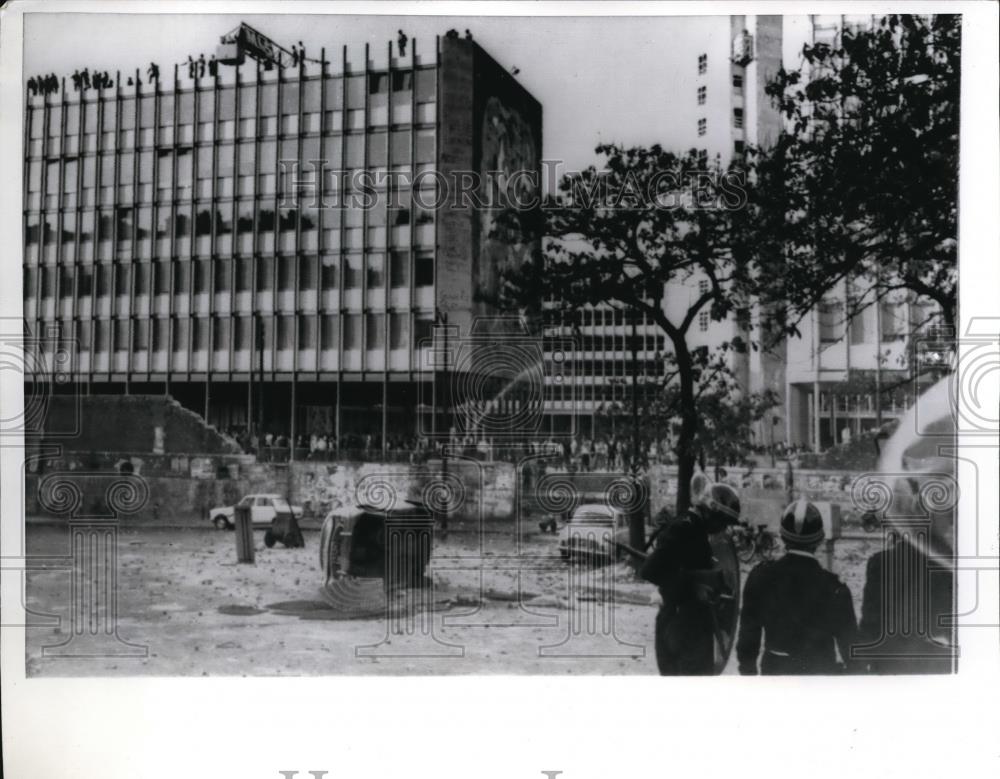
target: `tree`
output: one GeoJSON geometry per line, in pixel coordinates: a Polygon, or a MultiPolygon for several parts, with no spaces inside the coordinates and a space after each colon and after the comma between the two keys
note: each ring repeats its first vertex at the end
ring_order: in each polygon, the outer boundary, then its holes
{"type": "Polygon", "coordinates": [[[767,89],[787,122],[787,130],[769,150],[753,150],[750,189],[741,243],[751,248],[759,285],[758,291],[781,331],[797,335],[796,325],[829,294],[848,282],[847,318],[891,295],[909,293],[938,304],[942,325],[954,331],[957,312],[957,205],[960,79],[960,17],[950,15],[924,16],[886,16],[870,29],[844,30],[839,45],[819,43],[803,48],[804,66],[796,71],[781,70],[767,89]]]}
{"type": "MultiPolygon", "coordinates": [[[[675,450],[678,463],[678,512],[690,504],[690,482],[697,459],[697,438],[699,430],[699,359],[688,339],[702,312],[714,320],[724,320],[738,305],[744,269],[730,250],[730,215],[741,205],[744,195],[739,171],[710,170],[695,154],[675,155],[658,146],[625,148],[613,144],[597,146],[596,153],[605,157],[604,169],[593,167],[563,176],[555,193],[551,193],[535,210],[509,210],[497,224],[507,240],[542,241],[542,258],[503,271],[499,305],[516,308],[533,307],[550,298],[568,312],[587,304],[606,304],[644,315],[661,329],[669,345],[673,369],[670,384],[671,402],[679,418],[675,450]],[[686,303],[668,311],[664,303],[664,286],[696,280],[707,282],[700,288],[694,286],[686,303]]],[[[729,348],[746,349],[737,338],[729,348]]]]}

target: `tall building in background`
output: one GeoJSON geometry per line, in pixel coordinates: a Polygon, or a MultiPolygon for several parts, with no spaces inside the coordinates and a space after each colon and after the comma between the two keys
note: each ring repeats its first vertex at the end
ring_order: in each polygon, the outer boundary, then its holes
{"type": "Polygon", "coordinates": [[[57,331],[80,344],[67,392],[169,394],[220,427],[243,426],[262,418],[265,430],[294,435],[314,433],[409,436],[445,421],[431,418],[438,374],[429,347],[436,317],[466,333],[474,316],[487,312],[476,292],[490,290],[501,267],[524,253],[493,238],[489,217],[469,206],[450,209],[437,200],[451,175],[464,171],[539,169],[542,147],[542,106],[475,42],[448,35],[425,49],[414,40],[403,54],[390,43],[379,52],[363,46],[293,56],[251,29],[252,44],[273,54],[274,64],[240,57],[140,72],[63,77],[56,91],[29,90],[26,105],[24,199],[24,300],[26,321],[34,333],[57,331]],[[369,188],[356,184],[361,171],[371,174],[369,188]]]}
{"type": "MultiPolygon", "coordinates": [[[[713,45],[705,48],[690,65],[698,71],[695,91],[680,98],[696,106],[694,124],[687,128],[688,148],[695,149],[700,157],[722,170],[742,158],[748,146],[766,148],[774,144],[782,129],[781,116],[764,90],[783,65],[784,25],[787,17],[768,15],[736,15],[718,18],[719,33],[708,38],[713,45]]],[[[729,353],[729,367],[739,383],[751,394],[770,389],[779,398],[779,405],[755,427],[755,443],[766,445],[783,438],[785,343],[780,343],[767,350],[729,353]]],[[[761,316],[753,301],[748,301],[748,309],[719,321],[712,320],[708,305],[702,309],[689,336],[690,346],[715,348],[738,337],[746,342],[755,336],[747,328],[760,322],[761,316]]],[[[666,285],[664,305],[667,311],[684,311],[708,289],[708,278],[695,274],[684,283],[666,285]]]]}

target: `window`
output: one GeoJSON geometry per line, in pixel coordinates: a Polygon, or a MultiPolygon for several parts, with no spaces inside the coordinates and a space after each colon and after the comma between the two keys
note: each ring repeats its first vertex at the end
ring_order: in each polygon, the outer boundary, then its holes
{"type": "Polygon", "coordinates": [[[153,328],[152,332],[153,340],[153,351],[160,352],[166,351],[167,344],[169,336],[169,320],[164,318],[153,319],[153,328]]]}
{"type": "Polygon", "coordinates": [[[700,105],[704,105],[706,101],[707,93],[707,87],[703,86],[699,86],[697,90],[697,103],[700,105]]]}
{"type": "Polygon", "coordinates": [[[700,54],[698,57],[698,74],[705,74],[707,71],[707,54],[700,54]]]}
{"type": "Polygon", "coordinates": [[[210,333],[209,326],[209,320],[206,318],[196,318],[192,320],[193,322],[193,336],[192,351],[204,351],[208,349],[210,333]]]}
{"type": "Polygon", "coordinates": [[[357,289],[361,287],[361,257],[358,255],[346,255],[344,274],[344,289],[357,289]]]}
{"type": "Polygon", "coordinates": [[[92,294],[93,276],[93,266],[80,266],[80,273],[78,281],[78,295],[81,297],[88,297],[92,294]]]}
{"type": "Polygon", "coordinates": [[[705,280],[700,280],[698,284],[698,291],[699,297],[705,295],[709,290],[709,281],[705,280]]]}
{"type": "Polygon", "coordinates": [[[866,311],[862,311],[852,317],[849,324],[850,338],[851,345],[857,345],[865,343],[866,339],[865,317],[866,311]]]}
{"type": "Polygon", "coordinates": [[[183,352],[187,351],[188,346],[187,342],[188,338],[188,331],[189,319],[183,318],[175,318],[172,323],[172,343],[174,352],[183,352]]]}
{"type": "Polygon", "coordinates": [[[707,118],[700,118],[697,123],[698,135],[703,137],[707,131],[707,118]]]}
{"type": "Polygon", "coordinates": [[[367,324],[366,333],[368,350],[380,350],[385,348],[385,317],[381,314],[369,314],[367,317],[367,324]]]}
{"type": "Polygon", "coordinates": [[[430,348],[432,339],[434,320],[432,314],[426,313],[416,314],[414,322],[413,339],[414,348],[430,348]]]}
{"type": "Polygon", "coordinates": [[[744,154],[745,143],[741,140],[736,140],[734,143],[734,150],[735,154],[740,155],[744,154]]]}
{"type": "Polygon", "coordinates": [[[416,134],[416,159],[417,163],[433,163],[435,160],[435,139],[433,130],[419,130],[416,134]]]}
{"type": "Polygon", "coordinates": [[[436,69],[421,69],[416,72],[416,99],[418,103],[427,102],[435,100],[436,92],[436,69]]]}
{"type": "Polygon", "coordinates": [[[324,315],[321,319],[321,342],[320,349],[327,351],[331,351],[337,349],[338,345],[337,335],[338,327],[338,319],[336,315],[324,315]]]}
{"type": "Polygon", "coordinates": [[[315,268],[317,259],[315,255],[302,255],[299,259],[299,272],[298,287],[302,290],[314,290],[316,287],[316,279],[315,268]]]}
{"type": "Polygon", "coordinates": [[[230,286],[229,281],[229,273],[230,269],[228,260],[220,260],[216,259],[214,263],[214,289],[216,293],[228,291],[230,286]]]}
{"type": "Polygon", "coordinates": [[[360,350],[362,341],[362,328],[361,315],[357,314],[349,314],[344,316],[344,322],[343,345],[345,350],[360,350]]]}
{"type": "Polygon", "coordinates": [[[420,287],[432,286],[434,282],[434,257],[432,252],[423,251],[416,253],[414,266],[415,286],[420,287]]]}
{"type": "Polygon", "coordinates": [[[390,256],[390,284],[393,289],[405,288],[408,284],[409,270],[409,256],[407,252],[403,251],[393,250],[390,256]]]}
{"type": "Polygon", "coordinates": [[[252,319],[248,316],[241,316],[234,319],[234,345],[233,347],[235,351],[245,351],[250,349],[252,328],[252,319]]]}
{"type": "Polygon", "coordinates": [[[170,276],[170,263],[162,261],[155,264],[154,280],[155,284],[154,295],[169,294],[170,276]]]}
{"type": "Polygon", "coordinates": [[[249,292],[251,285],[252,267],[250,258],[246,257],[240,257],[235,260],[235,271],[236,275],[235,292],[249,292]]]}
{"type": "Polygon", "coordinates": [[[733,113],[733,117],[734,127],[739,128],[743,128],[743,109],[739,108],[734,108],[733,113]]]}
{"type": "Polygon", "coordinates": [[[293,348],[294,344],[294,332],[293,327],[294,319],[292,316],[282,315],[277,318],[277,326],[278,350],[288,350],[293,348]]]}
{"type": "Polygon", "coordinates": [[[369,77],[369,91],[371,95],[380,94],[385,94],[388,90],[388,74],[384,73],[372,73],[369,77]]]}
{"type": "Polygon", "coordinates": [[[257,292],[267,291],[272,288],[272,278],[273,268],[271,258],[267,257],[259,257],[257,260],[257,292]]]}
{"type": "Polygon", "coordinates": [[[132,350],[136,353],[144,352],[148,351],[149,341],[149,320],[145,319],[135,319],[132,323],[132,350]]]}
{"type": "Polygon", "coordinates": [[[904,306],[896,303],[884,301],[880,303],[881,337],[882,342],[890,342],[905,339],[906,311],[904,306]]]}
{"type": "Polygon", "coordinates": [[[175,295],[188,293],[189,289],[190,267],[190,263],[183,261],[174,263],[174,282],[173,286],[175,295]]]}
{"type": "Polygon", "coordinates": [[[836,342],[840,336],[841,313],[842,307],[840,302],[836,301],[828,301],[820,303],[818,310],[820,343],[829,343],[836,342]]]}
{"type": "Polygon", "coordinates": [[[367,289],[381,289],[385,285],[384,268],[384,255],[380,254],[373,254],[368,256],[367,285],[367,289]]]}
{"type": "Polygon", "coordinates": [[[339,263],[339,257],[326,255],[322,257],[321,284],[323,290],[333,290],[337,288],[337,271],[339,263]]]}
{"type": "Polygon", "coordinates": [[[740,74],[733,74],[732,79],[732,84],[735,90],[742,90],[743,86],[743,76],[740,74]]]}
{"type": "Polygon", "coordinates": [[[701,311],[698,316],[698,321],[699,331],[703,332],[707,331],[709,327],[710,315],[708,311],[701,311]]]}
{"type": "Polygon", "coordinates": [[[295,258],[290,256],[283,256],[278,258],[278,287],[279,291],[288,291],[294,289],[294,266],[295,258]]]}
{"type": "Polygon", "coordinates": [[[120,264],[116,266],[115,277],[115,294],[120,297],[125,296],[130,294],[130,266],[120,264]]]}
{"type": "Polygon", "coordinates": [[[392,88],[394,92],[405,91],[412,89],[412,73],[409,71],[394,71],[392,75],[392,88]]]}
{"type": "Polygon", "coordinates": [[[399,130],[391,132],[390,143],[390,158],[393,165],[409,164],[411,160],[410,147],[410,135],[409,131],[403,130],[399,130]]]}
{"type": "Polygon", "coordinates": [[[395,350],[404,349],[408,348],[408,329],[407,324],[408,314],[392,313],[390,316],[390,349],[395,350]]]}
{"type": "Polygon", "coordinates": [[[119,319],[114,321],[114,347],[116,351],[128,351],[129,345],[129,320],[119,319]]]}
{"type": "Polygon", "coordinates": [[[301,350],[310,350],[316,348],[316,326],[315,317],[301,317],[298,321],[298,348],[301,350]]]}

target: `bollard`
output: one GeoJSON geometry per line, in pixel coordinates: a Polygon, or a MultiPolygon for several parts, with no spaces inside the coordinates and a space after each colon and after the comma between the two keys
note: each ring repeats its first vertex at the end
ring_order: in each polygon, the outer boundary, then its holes
{"type": "Polygon", "coordinates": [[[235,511],[235,528],[237,559],[237,563],[255,563],[255,550],[251,517],[251,510],[249,506],[236,506],[235,511]]]}

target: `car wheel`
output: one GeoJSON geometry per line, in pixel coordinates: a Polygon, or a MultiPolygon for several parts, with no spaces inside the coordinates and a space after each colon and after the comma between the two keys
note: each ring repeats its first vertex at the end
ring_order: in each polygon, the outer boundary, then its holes
{"type": "Polygon", "coordinates": [[[264,543],[267,548],[271,548],[275,545],[276,541],[275,537],[271,529],[269,529],[265,532],[264,539],[264,543]]]}
{"type": "Polygon", "coordinates": [[[225,516],[220,516],[214,517],[213,523],[216,528],[220,530],[227,530],[230,526],[225,516]]]}

